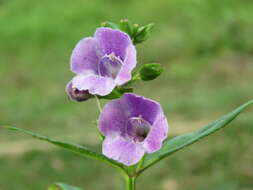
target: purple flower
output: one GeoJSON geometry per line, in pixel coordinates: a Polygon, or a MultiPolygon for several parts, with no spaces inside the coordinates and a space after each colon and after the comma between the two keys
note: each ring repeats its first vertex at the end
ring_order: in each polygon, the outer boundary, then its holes
{"type": "Polygon", "coordinates": [[[116,30],[109,28],[98,28],[95,33],[94,37],[88,37],[83,39],[77,44],[72,53],[71,60],[71,71],[77,74],[73,79],[72,82],[73,87],[81,91],[86,90],[91,94],[95,95],[95,94],[103,96],[107,95],[117,86],[122,85],[131,80],[131,73],[136,65],[136,50],[130,38],[126,33],[116,30]]]}
{"type": "Polygon", "coordinates": [[[66,91],[70,99],[76,101],[80,102],[85,101],[94,96],[92,95],[86,90],[78,90],[78,89],[73,87],[72,81],[71,81],[67,84],[66,89],[66,91]]]}
{"type": "Polygon", "coordinates": [[[163,140],[167,137],[168,129],[168,125],[166,117],[165,117],[160,104],[152,100],[130,93],[126,93],[119,99],[113,100],[106,104],[100,116],[99,121],[99,128],[101,132],[105,137],[103,144],[103,154],[126,165],[132,165],[138,163],[145,153],[152,153],[160,149],[162,145],[163,140]]]}

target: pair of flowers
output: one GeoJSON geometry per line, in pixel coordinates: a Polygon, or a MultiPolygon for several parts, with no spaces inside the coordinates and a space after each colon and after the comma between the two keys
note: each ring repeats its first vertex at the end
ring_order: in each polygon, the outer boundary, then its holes
{"type": "MultiPolygon", "coordinates": [[[[120,99],[116,99],[111,101],[105,105],[100,115],[98,127],[101,132],[105,137],[102,149],[104,155],[120,162],[126,165],[132,165],[138,163],[145,153],[153,153],[161,148],[163,140],[167,137],[168,129],[168,124],[161,107],[159,103],[131,93],[126,93],[120,99]]],[[[110,94],[116,86],[121,86],[131,80],[132,72],[136,65],[136,50],[129,36],[125,33],[121,31],[109,28],[98,28],[95,33],[94,37],[84,38],[77,44],[72,53],[71,60],[71,71],[77,75],[67,84],[67,91],[70,97],[78,101],[82,101],[87,99],[94,95],[104,96],[110,94]]]]}

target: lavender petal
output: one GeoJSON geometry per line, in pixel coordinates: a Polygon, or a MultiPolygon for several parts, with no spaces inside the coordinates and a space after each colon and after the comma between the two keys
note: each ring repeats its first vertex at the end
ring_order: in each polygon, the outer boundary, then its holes
{"type": "Polygon", "coordinates": [[[108,55],[112,53],[121,58],[121,60],[124,60],[126,56],[126,51],[128,46],[132,43],[130,38],[126,33],[119,31],[121,30],[115,30],[115,29],[100,27],[102,28],[98,28],[95,33],[95,39],[97,39],[100,46],[103,52],[103,53],[108,55]]]}
{"type": "Polygon", "coordinates": [[[152,125],[154,125],[153,124],[161,110],[161,105],[156,102],[150,99],[144,98],[143,96],[139,96],[132,93],[125,93],[123,97],[123,101],[125,101],[128,106],[128,109],[131,114],[132,117],[141,117],[152,125]]]}
{"type": "Polygon", "coordinates": [[[111,101],[105,105],[101,114],[99,118],[99,129],[102,133],[102,134],[106,136],[111,135],[116,133],[119,134],[123,134],[125,131],[126,124],[128,117],[128,112],[126,107],[120,99],[116,99],[111,101]]]}
{"type": "Polygon", "coordinates": [[[103,77],[96,75],[77,75],[77,76],[73,78],[72,83],[73,83],[73,87],[78,89],[79,90],[88,90],[90,94],[104,96],[110,94],[115,87],[116,85],[113,79],[107,77],[103,77]]]}
{"type": "Polygon", "coordinates": [[[103,143],[103,154],[108,157],[112,159],[116,160],[128,166],[138,163],[143,156],[145,152],[141,145],[139,144],[134,143],[133,141],[129,141],[119,136],[107,136],[103,143]]]}
{"type": "Polygon", "coordinates": [[[144,146],[145,150],[149,153],[152,153],[158,150],[162,147],[162,142],[167,138],[168,130],[168,124],[167,120],[163,114],[162,112],[158,117],[157,119],[154,123],[147,137],[144,142],[144,146]]]}
{"type": "Polygon", "coordinates": [[[92,71],[93,73],[97,73],[100,50],[99,50],[97,41],[93,38],[90,37],[80,40],[78,43],[75,47],[72,53],[71,58],[71,71],[77,74],[82,74],[83,72],[92,71]]]}
{"type": "Polygon", "coordinates": [[[131,80],[132,75],[132,71],[136,66],[137,61],[136,58],[136,50],[134,46],[133,45],[129,45],[127,49],[126,56],[120,71],[119,72],[115,81],[117,85],[121,85],[131,80]]]}

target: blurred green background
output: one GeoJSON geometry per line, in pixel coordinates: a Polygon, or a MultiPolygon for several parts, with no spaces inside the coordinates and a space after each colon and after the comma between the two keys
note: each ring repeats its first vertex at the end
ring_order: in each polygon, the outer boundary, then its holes
{"type": "MultiPolygon", "coordinates": [[[[171,126],[169,138],[203,126],[253,97],[253,0],[247,0],[112,0],[0,0],[0,124],[9,124],[38,132],[58,139],[76,142],[100,150],[101,143],[96,133],[95,121],[99,115],[94,100],[79,104],[68,100],[64,90],[66,84],[73,75],[69,70],[69,60],[72,49],[81,38],[92,35],[96,27],[105,20],[116,22],[123,18],[127,18],[134,22],[141,24],[156,23],[155,29],[151,38],[138,46],[138,64],[159,62],[167,69],[161,77],[151,82],[139,82],[135,84],[137,93],[161,102],[171,126]]],[[[245,112],[227,128],[174,155],[148,170],[138,181],[138,189],[159,190],[253,190],[253,108],[245,112]]],[[[50,184],[59,181],[79,186],[88,190],[109,189],[122,189],[124,184],[118,173],[110,167],[65,151],[53,146],[16,133],[0,130],[0,190],[45,190],[50,184]]]]}

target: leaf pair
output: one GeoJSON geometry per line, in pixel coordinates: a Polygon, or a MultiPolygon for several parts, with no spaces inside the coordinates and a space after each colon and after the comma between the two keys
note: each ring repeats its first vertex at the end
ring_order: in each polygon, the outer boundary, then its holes
{"type": "MultiPolygon", "coordinates": [[[[178,136],[168,140],[164,143],[163,147],[158,151],[152,154],[146,155],[143,162],[142,167],[137,171],[139,174],[162,159],[184,148],[205,137],[209,135],[226,126],[233,120],[245,109],[251,104],[253,103],[253,100],[252,100],[242,105],[233,111],[224,116],[210,124],[194,132],[189,133],[178,136]]],[[[36,134],[30,131],[19,128],[8,126],[4,126],[4,128],[21,132],[29,135],[37,139],[45,141],[68,150],[79,154],[82,156],[102,161],[111,165],[119,169],[125,173],[127,173],[127,168],[122,164],[106,157],[102,154],[91,150],[83,146],[74,144],[72,143],[55,140],[42,135],[36,134]]]]}

